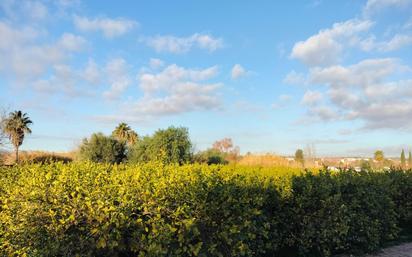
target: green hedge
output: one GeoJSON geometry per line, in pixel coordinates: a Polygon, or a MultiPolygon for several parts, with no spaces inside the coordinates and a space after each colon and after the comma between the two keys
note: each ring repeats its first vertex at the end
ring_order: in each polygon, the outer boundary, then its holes
{"type": "Polygon", "coordinates": [[[151,163],[143,165],[110,165],[85,162],[68,164],[56,163],[44,165],[37,164],[0,168],[0,255],[9,256],[216,256],[329,256],[333,254],[347,252],[368,252],[378,249],[383,243],[395,239],[412,224],[412,175],[410,171],[393,170],[386,172],[327,172],[303,173],[288,169],[195,165],[174,166],[151,163]]]}

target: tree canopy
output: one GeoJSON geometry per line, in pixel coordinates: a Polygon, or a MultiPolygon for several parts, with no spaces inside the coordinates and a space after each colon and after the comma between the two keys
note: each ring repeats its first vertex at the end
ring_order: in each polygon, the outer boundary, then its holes
{"type": "Polygon", "coordinates": [[[122,142],[125,142],[130,145],[135,144],[138,140],[138,134],[134,131],[133,131],[129,125],[123,122],[116,127],[112,133],[112,136],[116,139],[122,142]]]}
{"type": "Polygon", "coordinates": [[[120,163],[126,158],[126,147],[124,142],[121,142],[116,139],[112,137],[108,137],[101,133],[93,133],[89,139],[84,139],[80,147],[79,151],[79,155],[80,159],[85,160],[89,160],[95,162],[120,163]]]}
{"type": "Polygon", "coordinates": [[[164,163],[177,163],[181,164],[192,161],[192,145],[187,128],[179,127],[170,127],[166,129],[160,129],[155,132],[153,136],[148,136],[144,137],[131,147],[129,154],[129,161],[132,162],[160,161],[164,163]]]}

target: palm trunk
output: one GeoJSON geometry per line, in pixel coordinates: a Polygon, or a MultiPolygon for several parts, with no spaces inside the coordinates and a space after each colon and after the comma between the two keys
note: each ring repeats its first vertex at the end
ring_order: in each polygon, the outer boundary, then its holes
{"type": "Polygon", "coordinates": [[[19,161],[19,148],[17,147],[15,147],[15,157],[16,165],[19,161]]]}

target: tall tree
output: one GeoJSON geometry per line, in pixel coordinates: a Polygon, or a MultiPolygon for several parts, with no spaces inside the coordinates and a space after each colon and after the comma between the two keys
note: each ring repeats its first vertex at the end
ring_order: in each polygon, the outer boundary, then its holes
{"type": "Polygon", "coordinates": [[[408,168],[411,169],[412,167],[412,155],[411,151],[409,151],[408,162],[408,168]]]}
{"type": "Polygon", "coordinates": [[[403,148],[401,154],[400,158],[401,166],[404,168],[406,164],[406,161],[404,149],[403,148]]]}
{"type": "Polygon", "coordinates": [[[295,153],[295,161],[302,164],[303,167],[304,165],[304,154],[302,149],[297,149],[295,153]]]}
{"type": "Polygon", "coordinates": [[[33,123],[28,116],[27,113],[23,113],[22,111],[15,111],[10,113],[8,117],[4,120],[2,125],[4,132],[9,138],[15,149],[15,156],[16,164],[19,160],[19,148],[22,144],[24,140],[25,135],[32,132],[29,126],[33,123]]]}
{"type": "Polygon", "coordinates": [[[112,133],[112,136],[116,139],[122,142],[125,142],[130,145],[136,143],[138,139],[138,134],[134,131],[133,131],[129,125],[123,122],[119,124],[112,133]]]}

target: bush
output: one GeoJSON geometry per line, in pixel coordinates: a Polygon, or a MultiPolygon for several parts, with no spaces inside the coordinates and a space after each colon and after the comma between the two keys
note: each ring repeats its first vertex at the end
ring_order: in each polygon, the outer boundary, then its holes
{"type": "Polygon", "coordinates": [[[90,139],[84,139],[80,147],[79,152],[79,156],[81,160],[88,160],[101,163],[103,162],[108,163],[120,163],[125,159],[126,155],[126,148],[125,143],[119,141],[111,137],[107,137],[101,133],[94,133],[90,139]]]}
{"type": "Polygon", "coordinates": [[[212,149],[208,149],[208,150],[196,153],[193,158],[194,162],[200,163],[204,163],[209,165],[214,164],[227,164],[228,162],[225,158],[225,154],[219,151],[212,149]]]}
{"type": "Polygon", "coordinates": [[[411,221],[411,205],[412,171],[393,170],[384,173],[364,172],[321,172],[300,174],[300,171],[272,168],[240,167],[213,165],[166,165],[159,163],[150,163],[142,165],[113,165],[85,162],[81,163],[68,163],[34,164],[0,168],[0,256],[211,256],[329,256],[336,253],[373,251],[389,240],[396,239],[401,229],[411,221]]]}
{"type": "Polygon", "coordinates": [[[192,154],[191,149],[192,147],[187,128],[181,128],[169,127],[168,129],[162,130],[157,130],[152,137],[147,136],[140,140],[134,145],[131,147],[128,159],[130,163],[141,163],[151,161],[159,161],[166,164],[176,163],[181,164],[190,162],[192,158],[192,154]]]}

